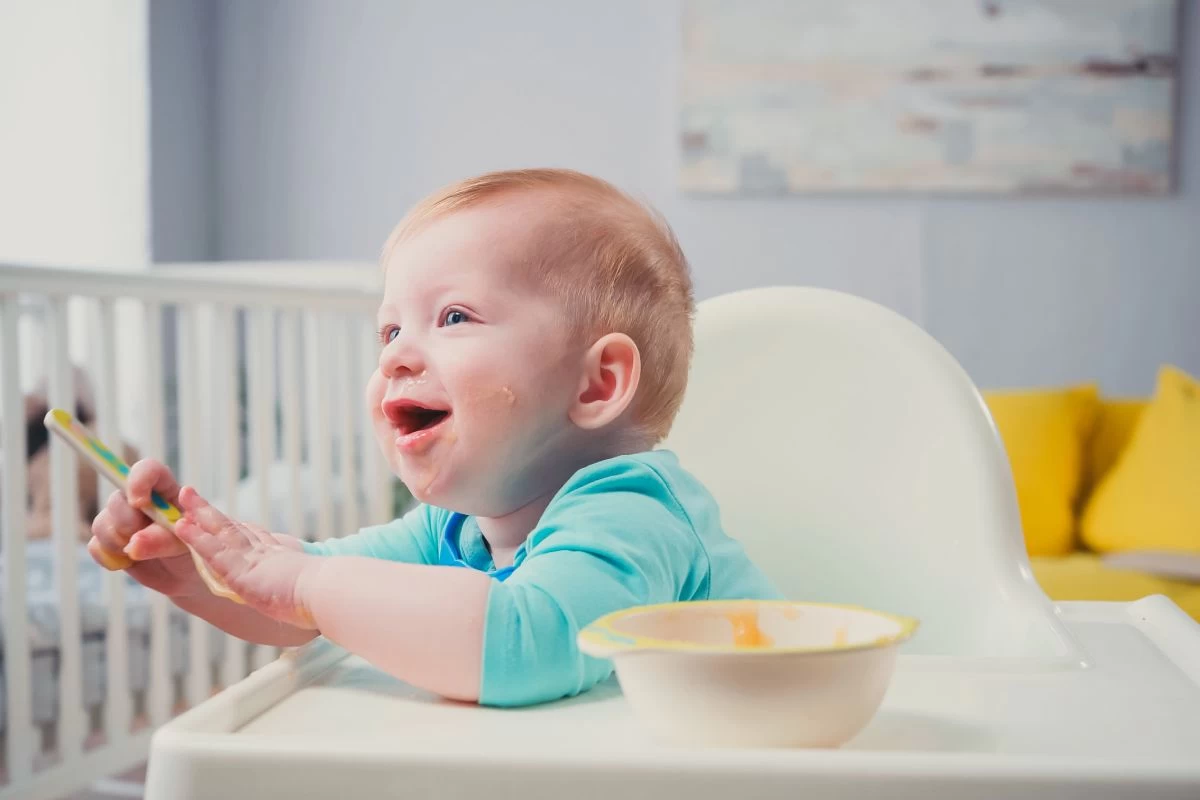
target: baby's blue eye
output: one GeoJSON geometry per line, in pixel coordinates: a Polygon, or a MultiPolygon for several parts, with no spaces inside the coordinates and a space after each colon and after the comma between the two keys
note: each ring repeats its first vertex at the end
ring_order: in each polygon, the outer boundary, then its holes
{"type": "Polygon", "coordinates": [[[378,333],[378,339],[385,346],[394,340],[400,331],[399,326],[389,325],[381,328],[378,333]]]}
{"type": "Polygon", "coordinates": [[[468,318],[466,314],[460,310],[449,310],[444,317],[444,326],[448,326],[457,324],[468,321],[468,318]]]}

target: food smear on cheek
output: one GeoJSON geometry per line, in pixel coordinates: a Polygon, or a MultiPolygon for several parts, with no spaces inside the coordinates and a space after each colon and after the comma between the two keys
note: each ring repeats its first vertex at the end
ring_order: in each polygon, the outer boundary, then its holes
{"type": "Polygon", "coordinates": [[[467,390],[462,397],[463,405],[468,405],[475,413],[484,413],[499,408],[510,408],[516,404],[516,398],[514,393],[508,385],[497,387],[483,387],[467,390]]]}

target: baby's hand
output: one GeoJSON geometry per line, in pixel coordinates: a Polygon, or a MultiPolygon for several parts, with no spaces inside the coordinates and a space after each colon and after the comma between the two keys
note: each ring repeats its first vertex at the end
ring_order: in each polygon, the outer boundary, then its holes
{"type": "Polygon", "coordinates": [[[147,459],[136,462],[130,471],[125,492],[115,491],[91,524],[92,537],[88,543],[87,550],[97,562],[109,570],[126,570],[129,575],[147,587],[176,598],[207,591],[182,543],[170,532],[154,522],[141,510],[149,507],[152,492],[156,492],[169,502],[176,503],[179,487],[169,469],[157,461],[147,459]]]}
{"type": "Polygon", "coordinates": [[[301,603],[298,587],[303,572],[316,570],[321,560],[298,549],[298,540],[283,543],[268,531],[228,518],[198,495],[193,488],[185,487],[179,494],[179,504],[185,515],[176,525],[176,535],[195,550],[208,565],[211,571],[251,607],[270,618],[304,629],[316,629],[313,617],[301,603]]]}

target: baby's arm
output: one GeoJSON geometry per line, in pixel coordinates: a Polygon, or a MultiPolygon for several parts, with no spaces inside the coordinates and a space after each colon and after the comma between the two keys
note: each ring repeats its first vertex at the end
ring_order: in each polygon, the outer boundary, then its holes
{"type": "Polygon", "coordinates": [[[249,603],[267,615],[300,628],[313,629],[403,681],[450,698],[494,705],[526,705],[580,693],[608,675],[612,665],[582,656],[575,640],[579,629],[601,615],[633,605],[701,596],[707,591],[707,563],[692,527],[656,499],[637,492],[607,491],[603,502],[583,501],[590,507],[568,514],[572,524],[544,526],[530,542],[525,562],[504,583],[467,568],[430,566],[352,555],[328,557],[288,549],[225,517],[187,489],[179,495],[186,514],[176,532],[204,558],[215,574],[249,603]]]}
{"type": "Polygon", "coordinates": [[[323,636],[404,681],[449,698],[471,702],[479,699],[485,615],[492,578],[471,569],[399,563],[372,558],[348,556],[316,559],[299,577],[298,598],[323,636]]]}
{"type": "MultiPolygon", "coordinates": [[[[432,561],[433,537],[360,534],[355,537],[296,548],[224,515],[186,487],[178,496],[185,515],[176,526],[176,534],[204,559],[213,572],[252,607],[271,619],[299,629],[315,631],[405,681],[448,697],[467,701],[478,700],[484,614],[491,578],[473,570],[388,560],[382,556],[417,561],[432,561]]],[[[418,511],[410,526],[425,530],[418,511]]]]}
{"type": "MultiPolygon", "coordinates": [[[[247,523],[226,521],[285,551],[306,555],[302,563],[314,567],[323,562],[350,560],[354,562],[422,564],[436,559],[436,543],[428,527],[427,509],[418,509],[396,521],[365,529],[353,535],[319,542],[307,543],[286,534],[270,533],[247,523]]],[[[250,605],[240,605],[216,596],[205,590],[173,600],[179,607],[242,639],[271,646],[298,646],[314,638],[318,632],[303,622],[298,626],[260,612],[250,605]]],[[[356,591],[358,587],[351,580],[342,591],[356,591]]],[[[341,642],[321,629],[331,640],[341,642]]],[[[195,493],[189,493],[189,499],[195,499],[195,493]]]]}
{"type": "Polygon", "coordinates": [[[589,498],[563,515],[572,521],[548,526],[528,543],[528,556],[504,583],[462,567],[409,566],[374,559],[331,558],[302,575],[300,596],[324,635],[404,681],[452,698],[499,706],[518,706],[554,700],[583,692],[611,674],[611,663],[584,657],[575,641],[580,628],[606,613],[636,605],[707,596],[708,561],[689,522],[673,509],[639,491],[611,491],[601,499],[589,498]]]}

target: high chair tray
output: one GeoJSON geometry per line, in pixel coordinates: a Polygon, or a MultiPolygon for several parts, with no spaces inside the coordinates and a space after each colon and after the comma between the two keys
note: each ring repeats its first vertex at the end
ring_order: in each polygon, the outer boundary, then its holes
{"type": "Polygon", "coordinates": [[[855,740],[839,750],[703,750],[663,745],[645,733],[612,681],[572,700],[521,710],[489,709],[443,701],[400,683],[321,639],[295,651],[165,725],[153,737],[146,790],[148,800],[244,797],[397,797],[646,798],[705,798],[1012,797],[1099,798],[1200,797],[1200,627],[1166,598],[1152,597],[1131,604],[1060,603],[1060,618],[1086,653],[1087,663],[1072,666],[901,655],[892,685],[876,718],[855,740]]]}

